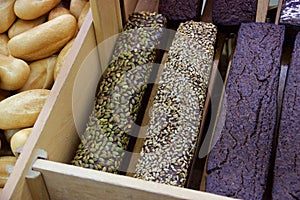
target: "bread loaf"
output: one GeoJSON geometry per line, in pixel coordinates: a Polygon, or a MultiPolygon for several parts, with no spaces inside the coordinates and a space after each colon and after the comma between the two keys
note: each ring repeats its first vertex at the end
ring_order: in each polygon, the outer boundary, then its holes
{"type": "Polygon", "coordinates": [[[65,61],[67,55],[71,47],[74,42],[74,39],[73,39],[67,43],[65,46],[60,52],[57,58],[57,60],[54,70],[53,77],[55,81],[65,61]]]}
{"type": "Polygon", "coordinates": [[[87,0],[71,0],[70,5],[70,12],[78,19],[82,10],[87,2],[89,1],[87,0]]]}
{"type": "Polygon", "coordinates": [[[6,99],[0,102],[0,129],[6,130],[11,129],[16,129],[21,128],[32,127],[34,124],[51,90],[45,89],[33,89],[35,90],[30,90],[19,93],[9,97],[6,99]]]}
{"type": "Polygon", "coordinates": [[[11,149],[14,155],[17,156],[17,154],[16,150],[18,150],[18,148],[23,147],[25,144],[32,130],[31,126],[30,128],[26,128],[22,129],[14,134],[11,139],[10,144],[11,149]]]}
{"type": "Polygon", "coordinates": [[[88,3],[90,2],[86,3],[80,14],[78,18],[78,28],[82,28],[81,27],[88,12],[90,8],[90,3],[88,3]]]}
{"type": "Polygon", "coordinates": [[[27,63],[20,59],[19,59],[12,57],[5,56],[0,54],[0,89],[9,90],[16,90],[20,88],[24,85],[28,78],[30,73],[30,69],[27,63]]]}
{"type": "Polygon", "coordinates": [[[30,69],[30,74],[28,79],[24,85],[19,91],[23,91],[33,89],[50,89],[54,81],[54,79],[53,75],[55,64],[56,66],[57,57],[58,56],[54,55],[53,56],[43,59],[33,62],[29,65],[30,69]]]}
{"type": "Polygon", "coordinates": [[[59,4],[61,0],[17,0],[14,5],[14,11],[17,16],[22,19],[27,20],[32,20],[37,18],[45,14],[55,7],[55,6],[59,4]]]}
{"type": "Polygon", "coordinates": [[[14,6],[15,0],[2,0],[0,4],[0,33],[2,33],[8,30],[9,28],[13,23],[16,18],[16,16],[14,12],[14,6]]]}
{"type": "Polygon", "coordinates": [[[9,28],[8,33],[8,37],[11,38],[21,33],[31,29],[34,27],[39,25],[45,22],[46,20],[46,16],[42,16],[34,20],[27,20],[17,19],[15,23],[9,28]]]}
{"type": "Polygon", "coordinates": [[[49,14],[48,16],[48,20],[51,20],[55,18],[64,14],[71,14],[70,10],[69,10],[64,7],[57,7],[53,9],[52,9],[49,14]]]}
{"type": "Polygon", "coordinates": [[[0,54],[8,56],[9,55],[9,51],[7,46],[9,39],[9,38],[6,33],[2,33],[1,35],[0,33],[0,54]]]}
{"type": "Polygon", "coordinates": [[[284,27],[273,24],[263,23],[242,23],[238,33],[237,43],[225,88],[226,97],[223,101],[220,116],[217,122],[213,140],[214,146],[211,147],[211,151],[208,157],[206,173],[206,191],[208,192],[240,199],[263,199],[268,185],[268,170],[271,165],[270,160],[272,149],[272,144],[276,125],[277,107],[277,90],[279,82],[280,68],[280,61],[284,36],[284,27]]]}
{"type": "Polygon", "coordinates": [[[32,61],[42,59],[48,57],[52,55],[58,51],[74,36],[77,26],[77,22],[75,17],[70,14],[65,14],[56,18],[33,28],[14,37],[8,42],[8,47],[11,55],[28,61],[32,61]]]}

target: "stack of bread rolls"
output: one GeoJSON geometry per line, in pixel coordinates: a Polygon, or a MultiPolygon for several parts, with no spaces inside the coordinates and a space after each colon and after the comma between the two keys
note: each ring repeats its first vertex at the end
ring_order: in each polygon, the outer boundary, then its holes
{"type": "Polygon", "coordinates": [[[0,4],[0,135],[0,146],[8,146],[10,153],[0,148],[0,188],[4,186],[9,175],[7,168],[8,165],[14,165],[18,155],[24,145],[49,94],[69,51],[89,9],[90,5],[88,0],[3,0],[0,4]]]}

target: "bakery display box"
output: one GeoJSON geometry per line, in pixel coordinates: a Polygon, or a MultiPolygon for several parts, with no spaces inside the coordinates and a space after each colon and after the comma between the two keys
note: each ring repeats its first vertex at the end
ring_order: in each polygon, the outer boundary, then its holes
{"type": "MultiPolygon", "coordinates": [[[[78,133],[84,129],[86,121],[91,110],[90,106],[92,102],[97,82],[107,64],[113,48],[115,37],[111,37],[120,32],[124,23],[130,14],[135,11],[158,11],[158,0],[114,0],[110,1],[104,0],[90,0],[91,8],[82,26],[68,55],[63,67],[39,116],[31,134],[21,152],[10,177],[1,194],[0,199],[133,199],[203,199],[218,200],[230,198],[199,191],[204,190],[203,181],[200,188],[196,189],[183,188],[145,181],[127,176],[108,173],[74,166],[70,164],[80,141],[78,133]],[[96,45],[101,43],[100,47],[96,45]]],[[[216,50],[209,86],[209,91],[211,92],[218,73],[218,69],[224,45],[230,45],[231,40],[227,40],[225,35],[220,34],[217,41],[216,50]]],[[[256,21],[264,22],[266,18],[269,1],[260,0],[258,6],[257,17],[256,21]]],[[[194,181],[198,181],[206,175],[192,168],[200,168],[194,160],[188,183],[192,186],[194,181]]],[[[202,19],[207,22],[211,22],[211,9],[212,1],[207,0],[202,19]]],[[[203,120],[200,130],[200,136],[204,129],[204,124],[210,101],[206,101],[203,120]]],[[[138,152],[141,148],[142,140],[138,140],[135,147],[134,151],[138,152]]],[[[134,167],[136,161],[133,157],[129,167],[134,167]]],[[[151,94],[152,98],[156,90],[154,86],[151,94]]],[[[147,108],[151,108],[151,96],[147,108]]],[[[149,120],[145,113],[144,121],[149,120]]],[[[209,93],[207,99],[211,98],[209,93]]]]}

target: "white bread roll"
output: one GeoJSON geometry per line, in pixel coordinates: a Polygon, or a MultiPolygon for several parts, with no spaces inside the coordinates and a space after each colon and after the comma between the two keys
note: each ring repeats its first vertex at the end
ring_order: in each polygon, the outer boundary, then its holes
{"type": "Polygon", "coordinates": [[[3,33],[8,30],[11,25],[12,25],[16,18],[16,16],[14,12],[14,6],[15,0],[1,0],[0,3],[0,33],[3,33]]]}
{"type": "Polygon", "coordinates": [[[57,55],[53,55],[53,56],[30,63],[29,68],[30,66],[30,74],[28,79],[24,85],[20,90],[17,91],[23,91],[33,89],[50,89],[53,84],[54,80],[54,76],[53,74],[57,59],[57,55]]]}
{"type": "Polygon", "coordinates": [[[87,2],[89,1],[87,0],[71,0],[70,5],[70,12],[78,19],[82,10],[87,2]]]}
{"type": "Polygon", "coordinates": [[[8,33],[8,37],[11,38],[21,33],[31,29],[45,22],[47,18],[45,15],[33,20],[27,20],[17,19],[13,25],[9,28],[8,33]]]}
{"type": "Polygon", "coordinates": [[[49,14],[48,16],[48,20],[51,20],[55,18],[64,14],[71,14],[70,10],[69,10],[64,7],[57,7],[53,9],[52,9],[49,14]]]}
{"type": "Polygon", "coordinates": [[[24,85],[28,78],[30,73],[30,69],[28,65],[25,61],[13,57],[5,56],[0,54],[0,89],[9,90],[15,90],[19,89],[24,85]]]}
{"type": "Polygon", "coordinates": [[[47,13],[57,5],[59,4],[61,0],[17,0],[14,5],[14,11],[17,16],[22,19],[27,20],[32,20],[37,18],[47,13]]]}
{"type": "Polygon", "coordinates": [[[70,49],[73,44],[75,39],[73,39],[67,43],[65,46],[60,52],[57,58],[57,60],[54,70],[54,79],[55,81],[66,59],[66,57],[70,49]]]}
{"type": "Polygon", "coordinates": [[[88,12],[90,8],[90,4],[91,3],[87,2],[82,10],[78,19],[78,28],[80,29],[83,23],[88,12]]]}
{"type": "Polygon", "coordinates": [[[76,31],[77,27],[77,23],[76,19],[73,15],[69,14],[64,14],[52,20],[46,22],[29,30],[22,33],[10,39],[8,43],[8,47],[10,52],[12,56],[28,61],[33,61],[45,58],[50,56],[59,51],[66,43],[72,39],[76,31]]]}
{"type": "Polygon", "coordinates": [[[24,91],[11,96],[0,102],[0,129],[6,130],[24,128],[33,126],[47,98],[51,91],[47,89],[34,89],[32,90],[24,91]]]}
{"type": "Polygon", "coordinates": [[[9,56],[9,51],[7,46],[9,39],[9,38],[6,33],[2,33],[1,35],[0,33],[0,54],[4,55],[9,56]]]}

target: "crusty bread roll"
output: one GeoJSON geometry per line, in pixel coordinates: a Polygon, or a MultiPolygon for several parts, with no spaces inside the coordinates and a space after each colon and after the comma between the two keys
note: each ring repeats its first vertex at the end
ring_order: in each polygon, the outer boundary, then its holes
{"type": "Polygon", "coordinates": [[[13,23],[16,18],[16,16],[14,12],[14,6],[15,0],[1,0],[0,3],[0,33],[3,33],[9,29],[9,28],[13,23]]]}
{"type": "Polygon", "coordinates": [[[57,60],[54,70],[54,79],[55,81],[66,59],[66,57],[71,47],[74,42],[75,39],[73,39],[67,43],[65,46],[60,52],[57,58],[57,60]]]}
{"type": "Polygon", "coordinates": [[[57,7],[53,9],[52,9],[49,14],[48,16],[48,20],[51,20],[55,18],[64,14],[71,14],[70,10],[66,9],[68,8],[62,7],[57,7]]]}
{"type": "Polygon", "coordinates": [[[0,54],[0,89],[9,90],[15,90],[19,89],[24,85],[28,78],[30,73],[30,69],[28,65],[25,61],[9,56],[5,56],[0,54]]]}
{"type": "Polygon", "coordinates": [[[27,20],[17,19],[13,25],[9,28],[8,33],[8,37],[11,38],[21,33],[31,29],[45,22],[47,18],[45,15],[42,16],[36,19],[32,20],[27,20]]]}
{"type": "Polygon", "coordinates": [[[57,55],[53,55],[53,56],[30,63],[29,68],[30,66],[30,74],[28,79],[24,85],[20,90],[17,91],[23,91],[33,89],[50,89],[54,81],[54,76],[53,74],[57,59],[57,55]]]}
{"type": "Polygon", "coordinates": [[[91,3],[87,2],[82,10],[78,19],[78,25],[79,29],[80,29],[88,12],[90,8],[90,4],[91,3]]]}
{"type": "Polygon", "coordinates": [[[12,151],[15,156],[17,156],[17,154],[16,150],[17,150],[25,145],[26,142],[32,130],[32,127],[28,127],[30,128],[26,128],[22,129],[14,134],[11,139],[10,142],[10,146],[12,151]]]}
{"type": "Polygon", "coordinates": [[[32,20],[37,18],[47,13],[57,5],[59,4],[61,0],[17,0],[14,5],[14,11],[17,16],[22,19],[27,20],[32,20]]]}
{"type": "Polygon", "coordinates": [[[8,56],[9,55],[9,51],[7,46],[9,39],[9,38],[6,33],[2,33],[1,35],[0,33],[0,54],[8,56]]]}
{"type": "Polygon", "coordinates": [[[70,5],[70,12],[78,19],[82,10],[87,2],[89,1],[87,0],[71,0],[70,5]]]}
{"type": "Polygon", "coordinates": [[[14,37],[9,40],[8,45],[9,50],[12,56],[23,59],[27,61],[33,61],[45,58],[50,56],[59,51],[68,41],[72,39],[75,33],[77,27],[77,23],[76,19],[73,15],[69,14],[64,14],[52,20],[46,22],[14,37]]]}
{"type": "Polygon", "coordinates": [[[51,91],[47,89],[34,89],[32,90],[24,91],[11,96],[0,102],[0,129],[6,130],[11,129],[16,129],[21,128],[32,127],[34,124],[47,98],[51,91]]]}

